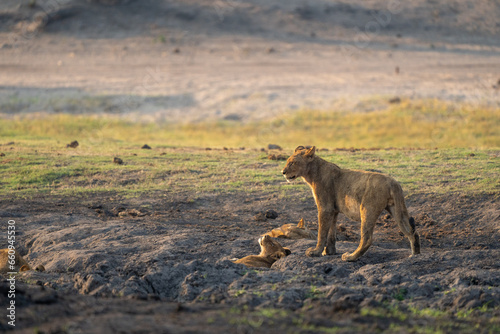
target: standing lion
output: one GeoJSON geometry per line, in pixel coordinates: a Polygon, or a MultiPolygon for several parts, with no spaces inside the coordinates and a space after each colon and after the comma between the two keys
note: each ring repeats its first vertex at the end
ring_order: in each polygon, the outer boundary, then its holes
{"type": "Polygon", "coordinates": [[[412,255],[420,254],[420,240],[415,228],[414,219],[408,213],[400,184],[391,177],[380,173],[343,169],[315,155],[315,146],[308,149],[300,145],[289,158],[282,172],[288,182],[298,177],[302,177],[312,190],[318,210],[318,239],[316,247],[307,249],[306,255],[310,256],[331,255],[336,253],[336,223],[338,214],[342,213],[350,219],[361,222],[361,240],[357,249],[352,253],[344,253],[341,258],[345,261],[355,261],[366,252],[372,243],[373,232],[377,218],[384,209],[390,213],[403,233],[410,240],[412,255]]]}

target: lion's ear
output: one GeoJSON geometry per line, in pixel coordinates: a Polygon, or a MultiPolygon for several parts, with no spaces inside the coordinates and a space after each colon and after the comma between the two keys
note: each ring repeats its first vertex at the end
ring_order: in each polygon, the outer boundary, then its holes
{"type": "Polygon", "coordinates": [[[316,149],[314,145],[313,147],[312,147],[305,152],[304,156],[307,157],[311,158],[313,157],[315,153],[315,149],[316,149]]]}
{"type": "Polygon", "coordinates": [[[303,146],[298,146],[295,150],[294,152],[301,151],[299,150],[303,150],[306,148],[303,146]]]}

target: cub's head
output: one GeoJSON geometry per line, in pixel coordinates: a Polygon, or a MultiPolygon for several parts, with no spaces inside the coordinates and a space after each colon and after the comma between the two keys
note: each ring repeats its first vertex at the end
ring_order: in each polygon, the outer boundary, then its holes
{"type": "Polygon", "coordinates": [[[295,150],[293,154],[289,157],[285,166],[282,171],[282,173],[288,182],[300,176],[304,176],[307,169],[307,165],[314,158],[315,150],[315,146],[310,148],[306,148],[303,146],[298,146],[295,150]]]}
{"type": "Polygon", "coordinates": [[[291,254],[290,249],[282,247],[278,242],[274,240],[268,235],[265,235],[258,239],[261,250],[260,256],[269,257],[275,260],[277,260],[291,254]]]}

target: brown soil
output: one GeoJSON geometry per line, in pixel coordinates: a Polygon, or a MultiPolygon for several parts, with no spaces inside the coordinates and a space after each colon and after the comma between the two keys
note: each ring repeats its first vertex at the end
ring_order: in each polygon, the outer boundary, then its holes
{"type": "MultiPolygon", "coordinates": [[[[368,327],[388,328],[394,319],[363,318],[360,313],[361,308],[382,306],[398,300],[400,307],[432,308],[452,312],[474,309],[486,305],[497,317],[500,297],[500,232],[498,226],[500,209],[495,196],[470,197],[455,195],[436,198],[431,195],[408,198],[409,211],[415,217],[422,242],[422,255],[410,258],[409,244],[388,215],[382,214],[378,221],[374,244],[360,260],[354,263],[341,262],[340,253],[354,250],[359,240],[359,224],[342,217],[339,222],[337,255],[318,258],[305,257],[305,250],[316,241],[279,239],[282,245],[291,249],[293,254],[274,263],[271,269],[252,270],[230,261],[259,251],[258,236],[285,223],[297,222],[301,216],[307,221],[315,221],[316,210],[312,198],[300,202],[299,197],[310,196],[305,185],[302,193],[289,199],[259,198],[249,199],[243,194],[220,197],[201,195],[194,201],[174,195],[144,197],[131,200],[117,200],[116,193],[93,199],[52,198],[35,201],[3,200],[1,215],[3,220],[14,218],[19,235],[18,249],[32,266],[44,264],[46,272],[31,271],[18,275],[18,328],[30,332],[34,326],[48,333],[66,328],[88,332],[122,328],[127,332],[167,329],[176,332],[233,330],[258,330],[244,320],[237,326],[226,320],[234,306],[245,311],[233,318],[253,317],[259,309],[280,308],[290,312],[274,325],[277,332],[281,327],[294,328],[292,319],[314,316],[313,325],[352,326],[363,319],[368,327]],[[255,213],[275,209],[279,215],[277,219],[260,222],[254,219],[255,213]]],[[[427,324],[434,324],[440,319],[428,318],[427,324]]]]}

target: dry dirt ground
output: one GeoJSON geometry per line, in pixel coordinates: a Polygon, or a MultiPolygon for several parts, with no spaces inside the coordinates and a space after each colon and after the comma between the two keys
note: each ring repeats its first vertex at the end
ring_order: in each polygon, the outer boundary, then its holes
{"type": "MultiPolygon", "coordinates": [[[[268,269],[250,270],[229,260],[258,252],[257,236],[285,223],[297,222],[303,216],[315,228],[316,211],[312,198],[304,202],[298,194],[286,199],[265,195],[249,198],[244,193],[234,196],[199,195],[194,202],[191,196],[170,193],[126,200],[113,193],[90,198],[41,198],[37,200],[10,200],[8,194],[1,194],[0,218],[16,220],[19,250],[32,265],[43,264],[47,272],[29,272],[19,276],[17,330],[27,332],[222,332],[310,332],[335,325],[345,332],[393,330],[395,325],[411,328],[443,325],[443,332],[455,332],[477,323],[476,333],[499,329],[500,271],[499,207],[496,196],[424,195],[409,197],[408,204],[422,238],[422,255],[409,259],[409,246],[389,218],[380,216],[374,246],[356,263],[341,262],[339,254],[355,249],[359,238],[359,224],[340,218],[338,255],[312,259],[303,255],[314,240],[282,241],[293,253],[268,269]],[[395,301],[404,312],[429,308],[457,314],[486,308],[490,311],[471,319],[456,316],[408,318],[361,313],[363,309],[386,307],[395,301]],[[257,223],[252,216],[272,208],[280,214],[277,219],[257,223]]],[[[410,1],[390,10],[384,1],[179,1],[125,1],[115,6],[104,6],[92,1],[37,1],[34,7],[11,0],[0,3],[0,111],[5,118],[23,113],[115,113],[131,119],[190,121],[222,118],[237,120],[259,119],[304,108],[367,110],[377,107],[377,97],[437,98],[458,102],[498,104],[500,93],[495,87],[500,77],[500,4],[496,1],[410,1]]],[[[7,285],[2,280],[0,299],[5,306],[7,285]]],[[[2,314],[0,330],[8,328],[2,314]]]]}
{"type": "MultiPolygon", "coordinates": [[[[194,200],[171,194],[161,200],[150,197],[126,200],[109,193],[101,198],[83,199],[66,198],[26,201],[2,201],[1,220],[14,219],[19,235],[18,249],[32,265],[45,264],[46,272],[27,272],[18,276],[18,316],[16,328],[31,332],[35,327],[45,332],[218,332],[223,329],[233,332],[260,332],[268,326],[271,332],[307,332],[307,328],[338,327],[343,330],[355,332],[362,328],[368,332],[388,329],[395,324],[413,327],[411,316],[407,319],[361,315],[361,309],[383,307],[395,302],[404,311],[429,308],[456,314],[483,307],[493,310],[500,305],[500,268],[499,207],[493,196],[472,198],[456,195],[437,199],[431,195],[408,198],[409,211],[416,219],[422,242],[422,255],[410,258],[409,245],[390,218],[382,214],[377,224],[375,244],[357,263],[341,262],[340,253],[354,250],[359,239],[359,224],[341,217],[338,229],[338,255],[319,258],[305,257],[305,250],[316,243],[312,240],[281,240],[282,244],[292,250],[292,254],[274,263],[271,269],[250,270],[229,260],[259,252],[257,237],[281,224],[295,222],[302,216],[309,222],[315,221],[316,210],[312,199],[301,201],[293,196],[285,200],[271,197],[251,198],[243,194],[221,198],[205,194],[194,200]],[[270,209],[277,211],[278,219],[256,222],[254,215],[270,209]],[[287,313],[275,315],[273,323],[264,311],[277,308],[287,313]]],[[[497,310],[487,316],[475,320],[486,333],[499,324],[497,310]]],[[[453,325],[444,332],[456,332],[467,319],[453,318],[453,325]]],[[[440,320],[419,318],[418,326],[437,326],[440,320]]],[[[7,299],[3,292],[0,298],[7,299]]]]}

